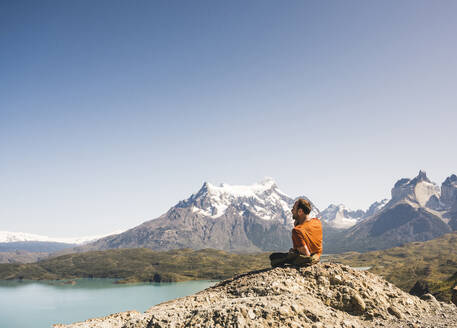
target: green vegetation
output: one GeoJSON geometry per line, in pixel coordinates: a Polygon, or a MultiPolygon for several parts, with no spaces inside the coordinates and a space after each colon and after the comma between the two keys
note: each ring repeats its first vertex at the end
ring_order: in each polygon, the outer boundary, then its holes
{"type": "MultiPolygon", "coordinates": [[[[117,249],[70,254],[27,264],[0,264],[0,279],[22,279],[45,280],[87,278],[118,278],[120,283],[147,282],[167,282],[204,279],[225,279],[244,272],[270,267],[268,256],[271,253],[245,254],[235,254],[213,249],[195,250],[187,249],[164,251],[153,251],[149,249],[141,248],[139,249],[117,249]]],[[[370,271],[380,275],[407,292],[419,281],[428,286],[429,290],[438,298],[445,301],[450,301],[452,288],[457,282],[457,232],[426,242],[414,242],[390,249],[363,253],[352,252],[327,256],[322,259],[357,267],[371,267],[370,271]]]]}
{"type": "Polygon", "coordinates": [[[28,264],[0,264],[0,279],[21,279],[44,280],[85,278],[116,278],[120,279],[119,283],[142,282],[170,282],[203,279],[223,279],[231,277],[236,274],[269,267],[269,262],[267,254],[234,254],[212,249],[197,250],[185,249],[158,252],[143,248],[137,249],[115,249],[103,251],[95,251],[65,255],[28,264]]]}
{"type": "Polygon", "coordinates": [[[453,233],[425,242],[414,242],[390,249],[363,253],[352,252],[340,254],[331,255],[327,258],[333,262],[341,263],[356,267],[371,267],[370,271],[380,275],[389,281],[406,291],[410,291],[417,281],[420,281],[427,285],[431,293],[435,295],[438,299],[445,301],[450,301],[452,287],[456,285],[457,281],[457,233],[453,233]]]}

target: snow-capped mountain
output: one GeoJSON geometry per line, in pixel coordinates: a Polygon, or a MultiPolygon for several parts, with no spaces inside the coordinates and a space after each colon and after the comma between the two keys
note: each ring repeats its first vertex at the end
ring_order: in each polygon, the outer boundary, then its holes
{"type": "Polygon", "coordinates": [[[403,201],[408,203],[415,207],[420,206],[424,208],[431,197],[435,197],[439,199],[441,195],[441,191],[439,186],[428,179],[425,172],[421,170],[418,175],[413,179],[404,178],[397,181],[393,188],[391,193],[392,197],[391,202],[393,203],[403,201]]]}
{"type": "Polygon", "coordinates": [[[392,198],[374,213],[352,227],[330,243],[330,251],[343,251],[354,250],[363,251],[394,247],[408,242],[429,240],[450,232],[457,230],[457,176],[453,175],[447,178],[440,187],[429,179],[422,169],[414,179],[404,178],[397,181],[391,191],[392,198]]]}
{"type": "MultiPolygon", "coordinates": [[[[260,182],[250,185],[236,185],[222,184],[218,186],[205,182],[199,190],[188,198],[179,202],[159,218],[148,221],[121,234],[104,238],[79,249],[78,251],[102,249],[144,247],[159,250],[182,248],[212,248],[235,251],[286,250],[291,247],[291,229],[293,225],[291,211],[293,205],[296,198],[289,197],[279,189],[273,179],[267,178],[260,182]]],[[[317,216],[319,212],[313,205],[312,216],[317,216]]]]}
{"type": "MultiPolygon", "coordinates": [[[[96,240],[107,236],[108,235],[89,236],[85,237],[67,238],[56,238],[40,235],[21,232],[0,231],[0,243],[23,242],[35,241],[46,242],[52,242],[72,244],[82,245],[96,240]]],[[[112,233],[115,234],[119,233],[123,231],[119,231],[112,233]]]]}
{"type": "Polygon", "coordinates": [[[342,204],[336,205],[332,204],[320,213],[323,220],[333,227],[339,229],[345,229],[351,227],[355,224],[362,219],[365,213],[361,210],[353,211],[347,208],[342,204]]]}
{"type": "Polygon", "coordinates": [[[363,219],[365,219],[372,216],[383,209],[387,204],[389,201],[389,199],[382,199],[384,200],[373,202],[375,203],[371,204],[367,211],[365,213],[363,219]]]}
{"type": "Polygon", "coordinates": [[[345,229],[349,228],[380,211],[389,201],[385,198],[384,200],[375,202],[369,207],[367,211],[364,211],[360,209],[356,210],[352,210],[348,208],[343,204],[336,205],[334,204],[329,205],[327,208],[320,213],[321,219],[325,222],[330,226],[337,229],[345,229]]]}
{"type": "MultiPolygon", "coordinates": [[[[223,183],[219,186],[205,182],[201,188],[197,193],[192,195],[187,199],[178,203],[176,207],[190,207],[194,213],[214,219],[220,218],[224,214],[229,207],[235,207],[241,216],[247,211],[261,219],[267,221],[272,220],[279,221],[288,225],[292,225],[292,220],[291,209],[295,201],[295,199],[288,196],[280,190],[272,178],[267,178],[260,182],[250,185],[231,185],[223,183]]],[[[312,217],[318,215],[319,211],[313,204],[313,210],[310,214],[312,217]]]]}

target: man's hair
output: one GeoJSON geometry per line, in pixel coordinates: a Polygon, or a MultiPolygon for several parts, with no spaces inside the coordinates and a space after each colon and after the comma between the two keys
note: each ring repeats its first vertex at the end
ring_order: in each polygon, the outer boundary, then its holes
{"type": "Polygon", "coordinates": [[[297,210],[300,209],[302,209],[305,214],[307,215],[311,212],[312,208],[312,207],[309,201],[301,198],[300,197],[297,201],[297,210]]]}

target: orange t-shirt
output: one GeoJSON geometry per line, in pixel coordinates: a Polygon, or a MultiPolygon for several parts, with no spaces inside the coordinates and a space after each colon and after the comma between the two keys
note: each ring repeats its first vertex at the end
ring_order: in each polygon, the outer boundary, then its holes
{"type": "Polygon", "coordinates": [[[314,217],[312,220],[306,221],[299,225],[295,226],[292,230],[292,235],[293,247],[296,249],[302,247],[307,246],[311,254],[316,253],[320,255],[322,254],[322,239],[323,241],[322,225],[320,220],[314,217]]]}

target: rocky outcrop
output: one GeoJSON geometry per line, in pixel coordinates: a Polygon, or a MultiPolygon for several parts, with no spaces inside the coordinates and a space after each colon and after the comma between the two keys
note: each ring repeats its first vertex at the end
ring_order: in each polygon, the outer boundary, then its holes
{"type": "Polygon", "coordinates": [[[439,303],[430,293],[420,298],[408,294],[376,275],[365,271],[357,271],[347,266],[329,263],[324,263],[304,268],[287,267],[283,268],[267,269],[236,276],[196,294],[157,305],[152,307],[142,314],[129,312],[69,325],[55,325],[56,328],[90,328],[112,327],[123,328],[198,327],[327,327],[422,327],[455,327],[457,320],[457,308],[452,304],[439,303]]]}
{"type": "Polygon", "coordinates": [[[52,326],[58,328],[63,327],[70,327],[68,326],[77,327],[96,327],[101,328],[122,327],[125,323],[129,321],[133,318],[139,318],[142,314],[136,311],[127,311],[114,314],[99,318],[90,319],[84,322],[80,323],[76,323],[72,325],[68,325],[56,324],[52,326]]]}

